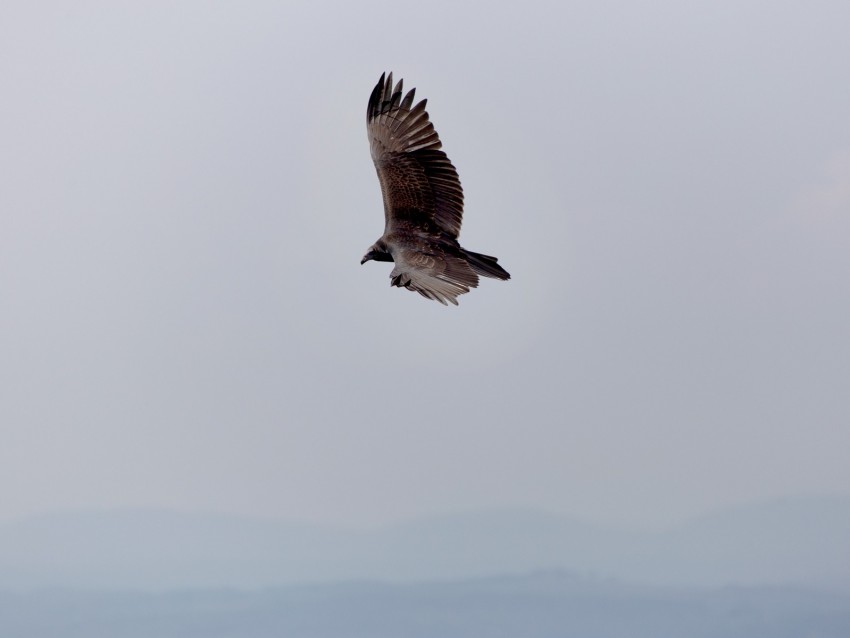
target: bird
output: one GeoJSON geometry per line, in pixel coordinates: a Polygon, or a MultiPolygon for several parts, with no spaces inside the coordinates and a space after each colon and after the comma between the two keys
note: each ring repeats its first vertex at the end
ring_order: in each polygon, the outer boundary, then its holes
{"type": "Polygon", "coordinates": [[[457,297],[478,286],[479,275],[507,281],[511,276],[498,262],[497,258],[464,249],[457,241],[462,221],[464,197],[457,170],[441,148],[442,144],[426,110],[427,99],[414,104],[415,88],[403,95],[403,79],[394,86],[391,72],[382,74],[370,95],[367,108],[367,134],[382,193],[385,217],[384,233],[368,250],[361,261],[361,265],[371,260],[396,263],[390,274],[391,285],[405,288],[444,305],[458,305],[457,297]]]}

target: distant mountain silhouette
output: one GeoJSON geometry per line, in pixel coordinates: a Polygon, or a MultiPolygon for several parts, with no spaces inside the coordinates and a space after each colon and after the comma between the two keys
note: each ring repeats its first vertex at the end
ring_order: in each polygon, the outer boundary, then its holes
{"type": "Polygon", "coordinates": [[[734,584],[797,584],[850,587],[850,497],[792,499],[725,510],[662,533],[639,533],[601,528],[563,517],[525,510],[474,512],[419,519],[370,531],[356,531],[259,519],[150,510],[55,513],[0,526],[0,590],[53,586],[103,588],[263,587],[291,583],[328,582],[357,579],[412,581],[465,578],[555,569],[644,583],[700,586],[734,584]]]}
{"type": "Polygon", "coordinates": [[[471,636],[520,636],[524,638],[560,638],[564,636],[650,638],[778,638],[791,637],[846,638],[850,633],[850,595],[795,588],[737,588],[705,589],[640,586],[553,572],[523,576],[408,584],[361,582],[292,586],[249,591],[229,589],[186,590],[154,593],[47,590],[24,593],[0,592],[0,636],[37,636],[41,638],[140,637],[176,638],[300,636],[315,638],[366,637],[467,638],[471,636]]]}

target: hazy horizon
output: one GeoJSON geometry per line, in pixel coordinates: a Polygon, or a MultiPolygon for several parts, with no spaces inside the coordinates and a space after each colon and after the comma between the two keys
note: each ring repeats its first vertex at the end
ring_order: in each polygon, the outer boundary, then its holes
{"type": "Polygon", "coordinates": [[[419,518],[377,527],[356,529],[295,521],[218,514],[137,509],[80,511],[38,516],[0,526],[0,590],[35,591],[54,588],[91,590],[260,589],[274,586],[348,582],[444,582],[554,571],[639,585],[687,588],[712,587],[793,587],[850,592],[850,546],[850,496],[830,498],[793,499],[724,510],[664,530],[650,531],[601,526],[577,519],[526,509],[474,511],[419,518]]]}

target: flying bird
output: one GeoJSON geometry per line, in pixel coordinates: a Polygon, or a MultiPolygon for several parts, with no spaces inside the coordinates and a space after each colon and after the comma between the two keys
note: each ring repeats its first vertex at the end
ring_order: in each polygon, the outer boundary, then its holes
{"type": "Polygon", "coordinates": [[[393,86],[393,76],[383,74],[370,95],[367,110],[367,131],[372,156],[382,190],[385,218],[384,234],[368,249],[360,264],[370,260],[394,262],[395,266],[390,274],[391,285],[406,288],[445,305],[449,302],[457,306],[457,297],[478,285],[479,275],[507,281],[511,275],[497,263],[497,258],[463,249],[458,241],[463,211],[463,193],[457,171],[441,148],[442,144],[428,116],[425,99],[413,105],[415,88],[402,97],[403,80],[393,86]]]}

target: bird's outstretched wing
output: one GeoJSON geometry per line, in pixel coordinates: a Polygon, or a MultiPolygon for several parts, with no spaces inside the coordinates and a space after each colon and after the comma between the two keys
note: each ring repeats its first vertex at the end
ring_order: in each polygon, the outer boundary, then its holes
{"type": "Polygon", "coordinates": [[[394,254],[395,266],[390,275],[392,285],[406,288],[417,292],[427,298],[435,300],[445,305],[449,302],[458,306],[457,296],[466,293],[478,285],[478,277],[465,260],[444,251],[436,244],[420,249],[410,246],[399,248],[394,254]]]}
{"type": "Polygon", "coordinates": [[[399,222],[414,226],[430,234],[447,236],[455,240],[460,232],[463,210],[463,193],[457,172],[441,148],[441,142],[425,110],[427,99],[413,105],[415,88],[402,97],[402,80],[393,87],[392,74],[382,76],[369,98],[367,110],[367,128],[372,157],[379,177],[384,203],[386,227],[387,233],[399,222]]]}

